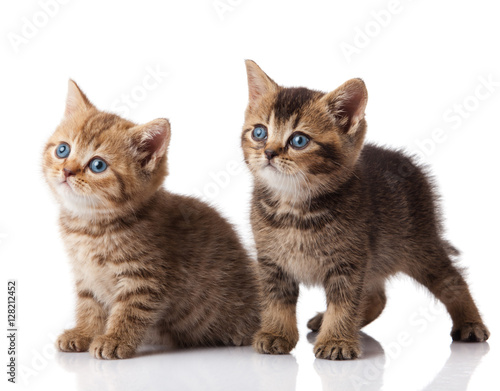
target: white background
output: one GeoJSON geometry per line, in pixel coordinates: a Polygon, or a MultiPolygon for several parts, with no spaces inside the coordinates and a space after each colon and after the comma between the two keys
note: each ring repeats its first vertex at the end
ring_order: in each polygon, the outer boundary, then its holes
{"type": "MultiPolygon", "coordinates": [[[[499,390],[498,375],[499,351],[498,276],[499,270],[498,223],[500,219],[498,173],[500,70],[498,7],[494,1],[400,0],[395,7],[390,1],[272,1],[256,0],[124,1],[64,0],[56,8],[52,0],[1,2],[0,83],[1,128],[0,149],[0,251],[3,285],[8,277],[18,280],[19,314],[18,356],[19,360],[18,387],[31,390],[225,389],[280,390],[380,389],[389,390],[450,389],[499,390]],[[243,59],[252,58],[279,84],[331,90],[351,77],[363,77],[369,92],[367,115],[369,140],[419,153],[431,165],[441,191],[448,238],[462,251],[460,264],[468,268],[468,282],[493,336],[487,344],[451,344],[451,322],[442,305],[436,304],[427,292],[404,277],[392,280],[388,289],[389,303],[381,318],[365,329],[365,358],[354,362],[315,361],[305,326],[306,320],[324,307],[322,290],[302,290],[298,309],[301,340],[291,356],[259,356],[249,348],[199,349],[146,355],[129,360],[108,362],[94,360],[87,354],[56,354],[52,347],[55,336],[72,323],[74,298],[72,279],[57,226],[58,208],[44,183],[40,169],[42,147],[62,117],[68,77],[75,79],[98,108],[117,112],[138,123],[165,116],[171,120],[170,173],[165,185],[174,192],[203,195],[235,224],[250,251],[252,244],[248,215],[251,178],[245,168],[227,171],[227,165],[242,162],[239,140],[247,98],[246,76],[243,59]],[[154,69],[158,80],[148,79],[147,90],[142,83],[154,69]],[[494,82],[489,91],[480,84],[489,79],[494,82]],[[125,103],[124,95],[131,95],[132,103],[125,103]],[[352,54],[344,53],[349,44],[352,54]]],[[[3,369],[7,361],[6,346],[0,354],[3,369]]],[[[5,385],[7,376],[3,370],[1,382],[5,385]]]]}

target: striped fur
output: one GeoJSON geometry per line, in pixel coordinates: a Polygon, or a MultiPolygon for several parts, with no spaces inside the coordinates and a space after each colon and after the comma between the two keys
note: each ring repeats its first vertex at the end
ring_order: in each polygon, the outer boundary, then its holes
{"type": "Polygon", "coordinates": [[[302,88],[284,88],[277,85],[253,61],[247,61],[249,100],[242,136],[242,146],[246,162],[254,177],[251,219],[257,250],[264,297],[261,329],[254,339],[254,347],[261,353],[284,354],[293,349],[298,339],[295,314],[299,283],[324,286],[327,300],[327,310],[309,321],[308,327],[319,332],[314,349],[316,357],[328,359],[350,359],[360,356],[359,329],[379,316],[386,304],[385,279],[399,272],[406,273],[428,288],[447,307],[453,322],[452,336],[454,340],[485,341],[489,336],[460,271],[449,258],[457,252],[443,238],[432,184],[427,174],[403,153],[363,144],[366,131],[364,112],[367,101],[365,84],[359,79],[350,80],[336,90],[327,94],[302,88]],[[303,149],[294,149],[290,143],[291,137],[299,131],[311,140],[303,149]],[[268,131],[267,139],[261,141],[251,138],[254,127],[264,127],[268,131]]]}
{"type": "Polygon", "coordinates": [[[74,83],[70,82],[65,118],[47,143],[43,158],[43,171],[48,184],[61,205],[60,226],[66,248],[71,260],[77,291],[76,327],[63,333],[56,343],[61,351],[90,351],[95,358],[111,359],[131,357],[142,342],[159,343],[185,347],[201,345],[249,345],[260,323],[257,271],[247,255],[231,225],[212,208],[193,198],[172,194],[160,188],[167,171],[166,152],[170,136],[168,120],[159,120],[140,126],[96,109],[74,83]],[[89,160],[97,155],[110,164],[107,170],[98,175],[88,169],[89,160]],[[65,159],[56,158],[55,149],[62,141],[71,145],[71,154],[65,159]],[[70,168],[75,174],[64,183],[63,168],[70,168]]]}

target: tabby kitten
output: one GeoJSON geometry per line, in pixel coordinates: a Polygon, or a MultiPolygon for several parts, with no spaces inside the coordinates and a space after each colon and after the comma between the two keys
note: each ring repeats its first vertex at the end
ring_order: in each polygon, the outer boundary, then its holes
{"type": "Polygon", "coordinates": [[[327,310],[307,323],[311,329],[319,332],[314,349],[316,357],[327,359],[351,359],[360,356],[359,330],[379,316],[386,303],[385,280],[396,273],[404,272],[428,288],[446,307],[453,321],[452,339],[462,341],[486,341],[489,335],[460,271],[449,258],[457,252],[443,237],[432,183],[424,170],[402,153],[363,143],[366,131],[365,113],[367,91],[362,80],[353,78],[329,94],[302,88],[285,88],[276,84],[253,61],[246,61],[250,102],[246,110],[242,142],[245,160],[254,178],[251,220],[258,253],[258,262],[263,285],[264,303],[262,326],[253,343],[256,350],[262,353],[285,354],[291,351],[297,343],[296,306],[300,283],[323,286],[326,292],[327,310]]]}
{"type": "Polygon", "coordinates": [[[167,149],[170,138],[170,125],[167,119],[157,119],[144,125],[138,125],[95,108],[74,82],[70,81],[64,118],[46,145],[43,155],[43,172],[52,191],[60,204],[60,226],[76,280],[77,296],[76,327],[63,333],[57,340],[57,347],[62,351],[89,351],[95,358],[114,359],[131,357],[142,342],[169,344],[180,346],[209,345],[249,345],[260,324],[260,310],[257,272],[231,225],[212,208],[193,198],[173,194],[160,187],[167,173],[167,149]]]}

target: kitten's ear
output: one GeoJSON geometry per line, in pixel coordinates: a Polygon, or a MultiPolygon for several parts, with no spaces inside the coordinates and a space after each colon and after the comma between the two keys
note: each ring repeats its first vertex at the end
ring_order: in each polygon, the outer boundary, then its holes
{"type": "Polygon", "coordinates": [[[358,129],[358,125],[364,118],[368,95],[365,83],[360,79],[351,79],[333,91],[325,95],[322,99],[326,102],[329,112],[334,119],[336,125],[340,127],[346,134],[354,134],[358,129]]]}
{"type": "Polygon", "coordinates": [[[74,81],[70,79],[68,82],[68,89],[66,101],[66,105],[64,117],[69,117],[79,112],[85,111],[95,106],[92,105],[92,104],[74,81]]]}
{"type": "Polygon", "coordinates": [[[157,165],[165,155],[170,141],[170,124],[168,120],[163,118],[160,118],[143,125],[139,125],[133,128],[133,147],[144,169],[148,171],[153,171],[157,166],[157,165]]]}
{"type": "Polygon", "coordinates": [[[248,83],[249,91],[249,103],[250,105],[257,100],[262,96],[269,92],[276,90],[278,86],[254,61],[250,60],[245,61],[247,72],[248,83]]]}

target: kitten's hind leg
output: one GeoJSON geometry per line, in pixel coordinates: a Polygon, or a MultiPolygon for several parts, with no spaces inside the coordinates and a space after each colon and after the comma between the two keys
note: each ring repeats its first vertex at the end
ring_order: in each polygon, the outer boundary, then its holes
{"type": "Polygon", "coordinates": [[[363,302],[364,309],[363,310],[363,322],[361,327],[364,327],[369,324],[373,321],[380,316],[384,309],[387,301],[384,282],[373,285],[366,290],[365,296],[363,302]]]}
{"type": "Polygon", "coordinates": [[[318,332],[320,328],[321,324],[323,320],[324,313],[322,312],[316,315],[308,321],[307,326],[310,330],[314,332],[318,332]]]}
{"type": "Polygon", "coordinates": [[[461,273],[453,264],[449,256],[446,248],[441,247],[426,252],[408,273],[412,277],[425,286],[444,304],[452,319],[453,325],[451,335],[454,341],[475,342],[482,342],[487,340],[490,334],[482,319],[470,293],[468,286],[461,273]]]}
{"type": "MultiPolygon", "coordinates": [[[[364,305],[363,303],[364,313],[362,323],[362,327],[368,325],[380,315],[385,307],[387,299],[385,292],[385,287],[382,283],[370,288],[364,295],[364,305]]],[[[307,327],[314,332],[319,332],[323,319],[324,313],[319,313],[307,322],[307,327]]]]}

